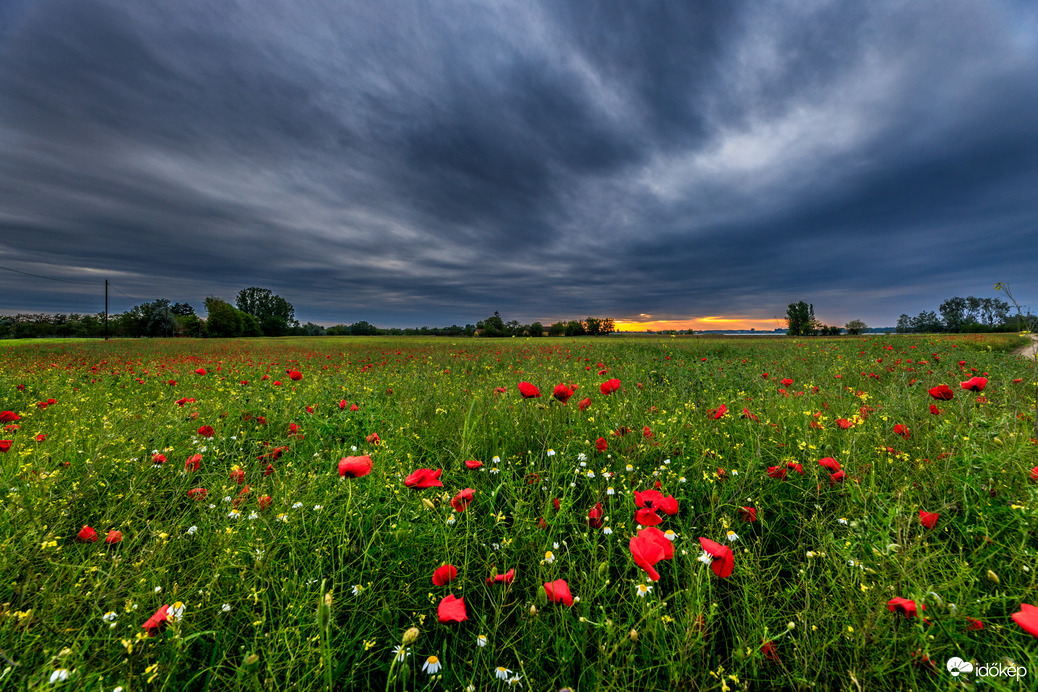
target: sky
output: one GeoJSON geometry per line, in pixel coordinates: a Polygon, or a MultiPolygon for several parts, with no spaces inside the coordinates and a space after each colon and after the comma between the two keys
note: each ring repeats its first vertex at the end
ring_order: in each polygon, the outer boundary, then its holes
{"type": "Polygon", "coordinates": [[[1029,0],[691,2],[463,2],[3,0],[0,14],[0,313],[103,311],[104,280],[109,279],[112,312],[162,297],[202,307],[209,294],[233,302],[240,288],[267,287],[294,304],[297,319],[331,325],[365,320],[384,327],[465,325],[493,314],[524,323],[609,316],[626,329],[670,327],[775,329],[792,301],[809,301],[822,322],[888,326],[955,296],[995,297],[994,283],[1007,282],[1022,304],[1038,307],[1038,4],[1029,0]]]}

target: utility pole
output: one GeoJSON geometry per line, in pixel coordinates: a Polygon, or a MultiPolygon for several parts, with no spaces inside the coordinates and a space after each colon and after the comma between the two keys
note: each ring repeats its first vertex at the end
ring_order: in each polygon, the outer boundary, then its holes
{"type": "Polygon", "coordinates": [[[105,281],[105,332],[104,330],[105,338],[104,336],[106,342],[108,339],[108,289],[109,283],[107,279],[105,281]]]}

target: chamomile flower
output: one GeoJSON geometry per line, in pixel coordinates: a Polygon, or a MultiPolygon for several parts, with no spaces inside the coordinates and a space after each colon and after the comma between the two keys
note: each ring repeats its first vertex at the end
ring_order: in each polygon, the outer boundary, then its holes
{"type": "Polygon", "coordinates": [[[557,454],[556,453],[554,449],[548,449],[546,453],[547,457],[553,457],[557,454]]]}
{"type": "Polygon", "coordinates": [[[303,503],[301,502],[297,502],[292,505],[293,510],[294,509],[298,509],[302,507],[303,505],[303,503]]]}
{"type": "Polygon", "coordinates": [[[611,535],[613,532],[611,528],[607,526],[603,527],[602,532],[605,535],[611,535]]]}
{"type": "Polygon", "coordinates": [[[499,464],[501,460],[500,457],[495,455],[496,456],[492,457],[491,462],[494,464],[499,464]]]}
{"type": "Polygon", "coordinates": [[[844,517],[842,517],[838,519],[838,523],[842,524],[843,525],[848,525],[848,520],[844,517]]]}
{"type": "Polygon", "coordinates": [[[521,683],[520,681],[521,677],[518,675],[516,675],[510,678],[509,678],[507,682],[510,687],[517,686],[521,687],[521,683]]]}
{"type": "Polygon", "coordinates": [[[502,666],[498,666],[495,670],[495,677],[500,680],[506,681],[512,673],[512,671],[502,666]]]}
{"type": "Polygon", "coordinates": [[[589,469],[586,473],[586,478],[591,479],[595,478],[595,472],[589,469]]]}
{"type": "Polygon", "coordinates": [[[732,530],[728,530],[726,534],[726,539],[730,542],[738,541],[739,537],[736,532],[732,530]]]}
{"type": "Polygon", "coordinates": [[[577,454],[577,457],[578,461],[582,461],[580,462],[586,461],[587,458],[585,453],[581,452],[577,454]]]}
{"type": "Polygon", "coordinates": [[[409,654],[406,647],[402,644],[396,646],[393,650],[394,656],[395,661],[399,662],[403,662],[409,654]]]}
{"type": "Polygon", "coordinates": [[[167,617],[169,621],[178,622],[183,619],[183,617],[186,607],[183,602],[177,601],[167,608],[167,617]]]}
{"type": "Polygon", "coordinates": [[[359,596],[365,588],[361,585],[357,584],[352,587],[352,594],[355,596],[359,596]]]}
{"type": "Polygon", "coordinates": [[[221,607],[221,612],[230,612],[232,608],[230,604],[224,603],[221,607]]]}
{"type": "Polygon", "coordinates": [[[425,671],[431,676],[441,670],[442,664],[437,656],[433,655],[428,657],[422,668],[425,671]]]}
{"type": "Polygon", "coordinates": [[[545,563],[552,564],[555,560],[555,554],[551,551],[546,551],[544,559],[545,563]]]}
{"type": "Polygon", "coordinates": [[[636,596],[643,598],[652,591],[652,585],[638,584],[635,589],[636,596]]]}
{"type": "Polygon", "coordinates": [[[664,532],[664,536],[668,541],[673,542],[678,538],[678,534],[674,531],[669,529],[664,532]]]}
{"type": "Polygon", "coordinates": [[[70,675],[70,671],[62,668],[54,671],[51,675],[49,679],[50,684],[55,684],[59,682],[67,681],[70,675]]]}
{"type": "Polygon", "coordinates": [[[712,565],[713,561],[713,557],[709,552],[704,551],[697,559],[699,561],[707,565],[712,565]]]}
{"type": "Polygon", "coordinates": [[[481,648],[485,647],[488,643],[488,639],[486,635],[481,634],[476,637],[476,645],[481,648]]]}
{"type": "Polygon", "coordinates": [[[606,492],[607,496],[611,496],[615,495],[615,490],[612,486],[608,486],[606,492]]]}

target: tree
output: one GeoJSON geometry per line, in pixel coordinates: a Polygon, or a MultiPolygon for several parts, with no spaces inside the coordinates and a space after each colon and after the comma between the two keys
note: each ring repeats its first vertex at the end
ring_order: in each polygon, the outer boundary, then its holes
{"type": "Polygon", "coordinates": [[[232,338],[241,336],[243,327],[241,313],[228,303],[217,297],[212,296],[205,298],[205,307],[207,312],[206,329],[209,336],[216,337],[232,338]]]}
{"type": "Polygon", "coordinates": [[[559,321],[558,322],[552,323],[549,328],[549,336],[563,336],[566,331],[566,323],[559,321]]]}
{"type": "Polygon", "coordinates": [[[911,319],[911,331],[918,333],[935,333],[943,331],[943,324],[934,311],[924,311],[919,313],[916,317],[911,319]]]}
{"type": "Polygon", "coordinates": [[[501,337],[506,336],[506,327],[498,311],[495,311],[494,315],[478,322],[477,321],[476,329],[482,329],[485,337],[501,337]]]}
{"type": "Polygon", "coordinates": [[[177,316],[183,316],[192,315],[195,313],[194,309],[190,304],[178,302],[173,304],[170,309],[173,314],[177,316]]]}
{"type": "Polygon", "coordinates": [[[529,325],[529,332],[531,337],[539,337],[543,336],[544,329],[542,323],[538,322],[534,322],[529,325]]]}
{"type": "Polygon", "coordinates": [[[282,336],[288,334],[291,328],[298,326],[294,316],[294,307],[286,300],[279,295],[273,294],[271,290],[258,287],[250,287],[239,292],[236,302],[237,309],[256,317],[265,336],[282,336]]]}
{"type": "Polygon", "coordinates": [[[789,304],[787,310],[787,321],[788,329],[787,334],[791,336],[805,336],[809,335],[813,332],[815,325],[815,319],[813,309],[813,304],[808,304],[803,301],[789,304]]]}
{"type": "Polygon", "coordinates": [[[902,313],[899,317],[895,329],[896,332],[902,334],[909,333],[913,330],[911,318],[906,314],[902,313]]]}
{"type": "Polygon", "coordinates": [[[160,299],[155,301],[151,304],[150,315],[145,330],[146,336],[159,337],[170,337],[175,335],[179,329],[179,325],[167,299],[160,299]]]}
{"type": "Polygon", "coordinates": [[[844,327],[849,335],[858,335],[865,331],[868,327],[866,323],[859,319],[848,321],[844,327]]]}

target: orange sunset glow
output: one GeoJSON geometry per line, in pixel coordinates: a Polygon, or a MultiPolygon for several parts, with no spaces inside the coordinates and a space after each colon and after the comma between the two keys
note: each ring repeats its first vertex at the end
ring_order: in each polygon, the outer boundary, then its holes
{"type": "Polygon", "coordinates": [[[746,330],[755,329],[759,331],[771,331],[778,327],[785,327],[784,319],[769,318],[765,319],[742,317],[711,316],[693,317],[682,319],[656,319],[651,315],[641,315],[636,318],[622,319],[615,319],[615,326],[617,331],[643,331],[650,330],[654,331],[667,330],[746,330]]]}

